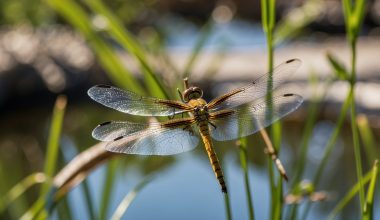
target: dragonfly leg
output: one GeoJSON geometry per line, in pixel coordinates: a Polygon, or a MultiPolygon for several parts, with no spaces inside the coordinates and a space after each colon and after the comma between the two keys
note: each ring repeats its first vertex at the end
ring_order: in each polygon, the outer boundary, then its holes
{"type": "Polygon", "coordinates": [[[188,131],[193,137],[194,135],[194,131],[192,127],[190,126],[192,125],[188,125],[184,127],[183,130],[188,131]]]}
{"type": "Polygon", "coordinates": [[[207,122],[215,129],[216,129],[216,125],[209,121],[207,122]]]}
{"type": "Polygon", "coordinates": [[[168,119],[170,119],[170,120],[174,118],[176,114],[175,112],[175,108],[173,108],[173,113],[170,115],[168,115],[168,119]]]}
{"type": "Polygon", "coordinates": [[[184,98],[183,100],[183,95],[179,88],[177,88],[177,91],[180,97],[181,101],[185,103],[184,98]]]}

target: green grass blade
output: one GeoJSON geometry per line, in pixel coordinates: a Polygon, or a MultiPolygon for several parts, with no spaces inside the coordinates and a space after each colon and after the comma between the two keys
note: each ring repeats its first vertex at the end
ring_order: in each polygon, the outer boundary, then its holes
{"type": "Polygon", "coordinates": [[[72,0],[67,0],[63,1],[59,0],[44,0],[62,16],[87,39],[92,48],[99,60],[101,65],[106,71],[110,78],[115,84],[119,86],[141,94],[145,94],[144,91],[128,69],[126,69],[115,52],[110,45],[105,42],[98,34],[94,29],[92,25],[89,17],[79,4],[72,0]]]}
{"type": "Polygon", "coordinates": [[[275,22],[275,0],[261,0],[261,4],[262,22],[264,32],[272,32],[275,22]]]}
{"type": "Polygon", "coordinates": [[[332,80],[327,80],[325,88],[322,90],[325,91],[321,94],[317,94],[319,93],[319,88],[317,87],[318,81],[316,75],[312,74],[310,78],[310,83],[314,89],[310,104],[309,104],[307,112],[308,112],[305,124],[304,131],[302,135],[300,147],[300,151],[299,156],[297,162],[296,169],[291,186],[292,190],[300,182],[306,166],[306,161],[308,150],[309,144],[315,124],[317,119],[317,115],[320,105],[328,90],[327,88],[331,85],[332,80]]]}
{"type": "Polygon", "coordinates": [[[134,187],[124,198],[120,203],[116,209],[116,210],[113,215],[112,214],[111,220],[120,220],[126,212],[131,203],[133,202],[136,197],[144,187],[154,179],[154,177],[152,176],[150,176],[146,178],[134,187]]]}
{"type": "MultiPolygon", "coordinates": [[[[348,205],[348,204],[355,196],[359,191],[360,186],[359,182],[357,182],[336,205],[331,212],[328,217],[329,220],[335,219],[338,214],[344,207],[348,205]]],[[[374,174],[372,169],[372,171],[369,171],[363,178],[363,184],[367,184],[372,178],[374,174]]],[[[377,171],[375,172],[379,173],[379,171],[376,167],[377,171]]]]}
{"type": "Polygon", "coordinates": [[[86,181],[85,179],[82,183],[84,199],[85,199],[89,215],[90,219],[95,220],[97,219],[97,217],[95,213],[95,209],[94,208],[92,195],[91,194],[87,179],[86,181]]]}
{"type": "Polygon", "coordinates": [[[368,159],[368,166],[371,166],[373,162],[379,154],[378,153],[376,149],[375,140],[369,124],[368,118],[363,114],[361,114],[357,116],[357,121],[359,132],[360,135],[363,143],[364,149],[365,147],[366,156],[368,159]]]}
{"type": "Polygon", "coordinates": [[[268,1],[266,0],[261,0],[261,14],[262,24],[264,32],[268,32],[269,28],[269,20],[268,15],[269,17],[268,9],[269,5],[268,7],[268,1]]]}
{"type": "Polygon", "coordinates": [[[200,35],[197,40],[194,47],[193,46],[192,51],[183,71],[183,77],[181,78],[190,77],[190,73],[196,61],[210,36],[213,28],[213,21],[211,17],[201,29],[200,31],[200,35]]]}
{"type": "MultiPolygon", "coordinates": [[[[273,89],[272,76],[274,57],[273,31],[275,24],[275,0],[261,0],[261,4],[262,22],[264,32],[266,36],[268,64],[268,72],[270,73],[268,76],[267,95],[266,94],[267,103],[272,103],[272,87],[273,89]]],[[[282,194],[281,196],[282,190],[277,187],[282,187],[282,184],[276,186],[275,181],[275,176],[273,170],[273,166],[272,161],[269,161],[269,169],[268,167],[269,175],[269,180],[271,192],[271,206],[270,210],[272,210],[270,213],[271,219],[275,219],[281,217],[282,207],[282,199],[279,202],[278,198],[282,198],[282,194]]],[[[271,127],[271,138],[275,148],[278,152],[280,148],[281,138],[281,126],[280,122],[275,122],[271,127]]],[[[270,113],[268,118],[273,117],[270,113]]]]}
{"type": "Polygon", "coordinates": [[[117,168],[118,162],[117,160],[112,160],[108,162],[105,180],[102,192],[102,194],[100,206],[99,219],[104,220],[102,219],[107,219],[107,215],[109,210],[109,206],[113,187],[116,175],[117,168]]]}
{"type": "Polygon", "coordinates": [[[355,37],[357,37],[359,34],[360,28],[362,24],[365,12],[365,8],[366,2],[365,0],[357,0],[356,2],[355,0],[355,5],[354,10],[352,14],[352,24],[355,37]]]}
{"type": "MultiPolygon", "coordinates": [[[[39,215],[39,214],[43,209],[46,203],[46,202],[45,198],[41,197],[32,205],[32,207],[25,213],[24,213],[20,219],[21,220],[27,220],[36,219],[39,215]]],[[[45,212],[46,214],[46,211],[45,212]]]]}
{"type": "Polygon", "coordinates": [[[373,207],[375,191],[377,177],[378,171],[378,160],[375,160],[372,170],[371,181],[370,179],[369,189],[368,187],[366,202],[364,207],[363,220],[372,220],[373,218],[373,207]]]}
{"type": "MultiPolygon", "coordinates": [[[[55,171],[58,154],[60,137],[64,115],[67,103],[67,99],[66,96],[62,95],[58,96],[54,106],[52,118],[48,140],[46,159],[45,157],[44,171],[45,177],[52,180],[55,171]]],[[[47,181],[42,184],[39,198],[33,205],[20,219],[27,219],[42,218],[47,217],[47,213],[44,207],[51,198],[46,198],[47,195],[52,183],[51,181],[47,181]]]]}
{"type": "Polygon", "coordinates": [[[224,197],[225,206],[226,214],[226,219],[228,220],[232,220],[232,215],[231,210],[230,201],[228,193],[223,193],[224,197]]]}
{"type": "Polygon", "coordinates": [[[95,12],[102,16],[107,22],[107,28],[104,30],[111,36],[126,50],[133,56],[136,58],[139,63],[144,74],[147,85],[146,86],[151,94],[153,94],[157,97],[162,98],[170,98],[166,91],[160,79],[156,75],[150,66],[146,57],[145,54],[146,53],[142,48],[137,40],[123,27],[122,23],[112,12],[101,0],[85,0],[86,5],[95,12]]]}
{"type": "Polygon", "coordinates": [[[334,69],[335,70],[334,72],[338,78],[342,80],[349,81],[350,77],[347,70],[346,69],[342,63],[334,56],[330,53],[327,53],[327,57],[330,64],[334,69]]]}
{"type": "Polygon", "coordinates": [[[276,19],[275,17],[276,13],[275,8],[276,0],[268,0],[268,9],[269,7],[268,13],[269,11],[268,16],[269,20],[268,24],[269,22],[269,28],[271,29],[271,33],[272,32],[275,25],[275,19],[276,19]]]}
{"type": "Polygon", "coordinates": [[[240,153],[240,157],[241,167],[244,174],[244,180],[246,193],[247,199],[247,205],[249,213],[249,218],[250,220],[254,220],[254,210],[252,198],[251,193],[249,178],[248,168],[247,159],[248,161],[247,154],[247,139],[245,138],[241,138],[238,144],[240,153]]]}
{"type": "MultiPolygon", "coordinates": [[[[273,31],[275,19],[275,0],[261,0],[261,4],[262,22],[263,29],[266,36],[268,64],[268,72],[272,73],[273,69],[273,53],[274,49],[273,40],[273,31]]],[[[275,180],[275,176],[273,170],[273,165],[271,160],[268,163],[269,169],[268,167],[269,175],[269,180],[271,192],[271,206],[270,210],[277,210],[276,206],[278,205],[277,200],[279,191],[276,187],[275,180]]],[[[267,88],[267,99],[268,103],[271,103],[272,95],[272,83],[268,83],[267,88]]],[[[271,134],[272,141],[277,143],[278,140],[274,140],[273,137],[276,129],[274,125],[271,126],[272,131],[271,134]]],[[[271,211],[270,213],[271,219],[274,219],[276,212],[271,211]]],[[[272,78],[272,74],[267,75],[270,79],[272,78]]],[[[275,145],[275,148],[278,149],[279,145],[275,145]]],[[[270,114],[269,118],[273,117],[270,114]]]]}
{"type": "MultiPolygon", "coordinates": [[[[315,89],[313,93],[313,96],[307,110],[308,114],[306,120],[304,130],[301,141],[300,147],[300,151],[298,159],[296,165],[296,169],[293,180],[291,184],[291,188],[293,191],[297,187],[300,182],[306,166],[307,154],[309,150],[309,142],[313,133],[313,129],[317,120],[318,113],[320,105],[327,93],[330,86],[333,81],[332,77],[328,79],[324,82],[326,83],[322,90],[322,94],[318,94],[320,90],[317,86],[317,79],[316,75],[312,74],[310,78],[310,82],[314,87],[315,89]]],[[[295,204],[290,207],[290,210],[288,218],[293,219],[297,219],[298,210],[298,204],[295,204]]]]}
{"type": "Polygon", "coordinates": [[[42,173],[34,173],[26,177],[9,190],[9,192],[4,195],[0,198],[0,213],[1,213],[13,202],[26,191],[31,187],[37,184],[38,184],[42,183],[46,181],[46,176],[42,173]]]}
{"type": "Polygon", "coordinates": [[[359,195],[362,212],[363,212],[364,204],[365,204],[364,189],[362,178],[362,172],[361,151],[360,147],[358,131],[356,121],[356,110],[354,96],[352,96],[351,107],[351,124],[352,134],[353,138],[354,152],[356,167],[357,176],[359,183],[360,187],[359,191],[359,195]]]}
{"type": "MultiPolygon", "coordinates": [[[[274,204],[273,219],[281,219],[282,214],[283,196],[283,183],[282,176],[278,175],[277,176],[277,180],[276,189],[274,195],[274,204]]],[[[271,134],[273,142],[273,146],[277,153],[278,154],[280,153],[282,134],[282,125],[280,121],[278,121],[271,125],[271,134]]],[[[272,161],[272,165],[273,167],[273,163],[272,161]]]]}
{"type": "MultiPolygon", "coordinates": [[[[340,132],[348,111],[351,104],[353,92],[354,91],[350,90],[340,111],[339,117],[332,134],[329,139],[326,145],[322,160],[317,169],[316,173],[313,178],[313,183],[315,187],[317,187],[319,183],[323,172],[328,160],[337,140],[338,136],[340,132]]],[[[306,219],[311,207],[311,203],[312,202],[308,201],[302,215],[301,219],[306,219]]]]}
{"type": "MultiPolygon", "coordinates": [[[[73,220],[74,219],[72,213],[72,211],[70,207],[69,202],[67,198],[68,197],[63,197],[60,202],[57,206],[57,209],[58,219],[71,220],[73,220]]],[[[91,219],[93,219],[92,217],[91,219]]]]}
{"type": "Polygon", "coordinates": [[[354,92],[350,91],[348,96],[347,96],[345,101],[342,107],[339,115],[338,120],[332,134],[329,139],[326,145],[322,160],[313,179],[313,183],[316,187],[319,184],[320,180],[322,174],[335,144],[337,140],[338,136],[340,132],[348,110],[350,106],[352,101],[351,97],[353,93],[354,92]]]}
{"type": "Polygon", "coordinates": [[[285,17],[279,21],[279,23],[276,27],[274,35],[274,44],[277,45],[281,43],[286,40],[288,40],[294,37],[301,32],[302,32],[305,27],[317,19],[324,11],[324,2],[319,0],[306,0],[302,6],[293,9],[289,11],[285,17]]]}
{"type": "MultiPolygon", "coordinates": [[[[61,133],[64,116],[65,111],[67,103],[67,99],[66,96],[60,95],[56,100],[53,112],[49,135],[48,139],[47,150],[44,167],[44,172],[47,178],[52,179],[54,175],[57,163],[59,148],[60,137],[61,133]]],[[[45,196],[51,186],[51,182],[49,181],[43,184],[41,188],[40,196],[45,196]]]]}
{"type": "Polygon", "coordinates": [[[353,9],[352,2],[351,0],[342,0],[343,10],[345,17],[346,21],[345,22],[346,24],[350,24],[349,18],[352,16],[353,9]]]}

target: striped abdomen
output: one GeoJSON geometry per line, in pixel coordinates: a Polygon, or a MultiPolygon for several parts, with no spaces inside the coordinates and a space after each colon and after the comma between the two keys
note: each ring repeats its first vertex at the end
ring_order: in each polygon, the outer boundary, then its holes
{"type": "Polygon", "coordinates": [[[221,189],[223,193],[227,193],[227,190],[222,170],[219,161],[215,152],[213,148],[213,145],[210,137],[208,123],[209,122],[205,121],[199,124],[200,133],[203,141],[212,167],[217,179],[218,179],[221,189]]]}

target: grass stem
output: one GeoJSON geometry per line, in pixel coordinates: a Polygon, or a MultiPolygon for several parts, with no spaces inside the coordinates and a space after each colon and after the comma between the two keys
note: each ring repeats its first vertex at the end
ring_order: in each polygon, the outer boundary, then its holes
{"type": "Polygon", "coordinates": [[[226,219],[228,220],[232,220],[232,215],[231,210],[230,201],[228,193],[223,193],[224,195],[225,206],[226,214],[226,219]]]}
{"type": "Polygon", "coordinates": [[[254,212],[253,201],[252,201],[250,185],[248,169],[247,160],[248,160],[247,153],[247,142],[246,138],[241,138],[240,140],[240,144],[238,144],[240,153],[240,157],[241,167],[243,171],[244,175],[244,180],[246,193],[247,199],[247,203],[249,214],[249,218],[250,220],[254,220],[254,212]]]}

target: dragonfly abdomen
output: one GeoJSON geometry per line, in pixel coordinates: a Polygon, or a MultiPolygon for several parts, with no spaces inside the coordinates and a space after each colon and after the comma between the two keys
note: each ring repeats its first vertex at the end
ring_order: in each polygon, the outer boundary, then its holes
{"type": "Polygon", "coordinates": [[[227,189],[226,184],[224,180],[224,176],[218,159],[213,147],[213,146],[209,132],[208,122],[206,121],[202,123],[200,123],[199,127],[201,136],[204,143],[205,147],[207,153],[212,167],[216,177],[218,180],[221,187],[221,189],[223,193],[227,193],[227,189]]]}

